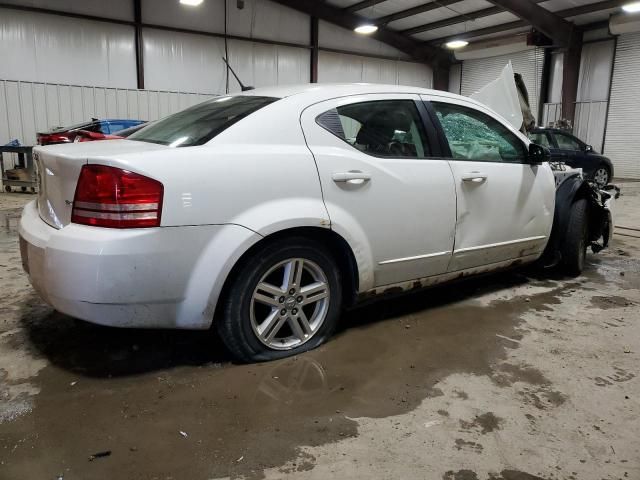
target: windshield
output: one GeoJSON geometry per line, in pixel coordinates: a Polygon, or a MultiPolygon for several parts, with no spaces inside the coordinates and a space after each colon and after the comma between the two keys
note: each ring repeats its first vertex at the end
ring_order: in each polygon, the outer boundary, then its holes
{"type": "Polygon", "coordinates": [[[155,122],[145,127],[128,137],[131,140],[167,145],[173,147],[181,147],[202,145],[238,121],[265,106],[278,100],[279,98],[254,96],[225,96],[213,99],[194,106],[155,122]]]}

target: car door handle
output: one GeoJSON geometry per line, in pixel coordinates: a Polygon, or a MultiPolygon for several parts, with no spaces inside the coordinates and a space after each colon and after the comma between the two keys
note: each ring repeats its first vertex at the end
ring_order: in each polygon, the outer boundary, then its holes
{"type": "Polygon", "coordinates": [[[486,174],[479,172],[471,172],[462,175],[462,179],[464,182],[477,183],[482,183],[486,181],[488,177],[487,174],[486,174]]]}
{"type": "Polygon", "coordinates": [[[348,172],[333,173],[332,177],[333,181],[337,183],[362,184],[370,180],[372,175],[361,171],[350,171],[348,172]]]}

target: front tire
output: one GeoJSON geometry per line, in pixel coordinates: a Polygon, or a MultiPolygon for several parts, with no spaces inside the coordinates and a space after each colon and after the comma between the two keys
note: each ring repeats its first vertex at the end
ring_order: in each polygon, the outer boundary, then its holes
{"type": "Polygon", "coordinates": [[[223,342],[235,358],[243,362],[266,361],[291,356],[313,349],[327,340],[335,329],[341,309],[342,291],[339,270],[331,254],[320,243],[301,237],[276,241],[244,258],[230,280],[220,318],[216,320],[217,328],[223,342]]]}
{"type": "Polygon", "coordinates": [[[610,177],[609,169],[603,164],[598,166],[595,171],[593,175],[593,179],[596,184],[600,187],[604,187],[609,183],[610,177]]]}
{"type": "Polygon", "coordinates": [[[588,224],[588,204],[586,199],[578,199],[572,204],[565,238],[561,248],[562,260],[561,266],[564,273],[574,277],[580,275],[583,270],[585,262],[587,246],[588,224]]]}

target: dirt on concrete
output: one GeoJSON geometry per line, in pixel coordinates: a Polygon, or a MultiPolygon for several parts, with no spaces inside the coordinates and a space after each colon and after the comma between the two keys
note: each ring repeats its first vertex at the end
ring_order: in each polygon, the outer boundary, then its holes
{"type": "MultiPolygon", "coordinates": [[[[590,257],[584,276],[572,279],[517,270],[382,301],[345,313],[339,333],[326,346],[294,358],[258,365],[233,365],[215,335],[206,332],[121,330],[90,325],[51,310],[34,293],[21,269],[15,221],[0,220],[0,478],[133,479],[293,478],[298,479],[437,479],[554,480],[640,478],[640,384],[637,377],[640,357],[640,240],[620,236],[611,249],[590,257]],[[107,455],[88,460],[93,454],[110,451],[107,455]]],[[[627,222],[640,220],[640,189],[631,184],[622,200],[627,222]]],[[[17,207],[0,205],[0,215],[17,207]]]]}

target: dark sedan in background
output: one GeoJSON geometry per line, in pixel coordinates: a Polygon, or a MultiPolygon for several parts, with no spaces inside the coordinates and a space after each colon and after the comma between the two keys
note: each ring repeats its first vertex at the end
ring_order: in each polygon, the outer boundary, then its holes
{"type": "Polygon", "coordinates": [[[584,176],[601,186],[608,184],[614,173],[612,162],[606,157],[595,151],[592,146],[587,144],[568,132],[563,130],[551,128],[537,128],[529,132],[529,138],[534,142],[550,149],[552,161],[559,161],[564,163],[573,168],[583,168],[584,176]]]}

